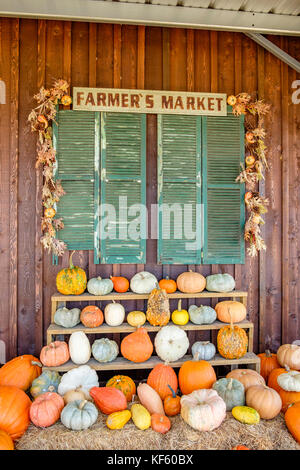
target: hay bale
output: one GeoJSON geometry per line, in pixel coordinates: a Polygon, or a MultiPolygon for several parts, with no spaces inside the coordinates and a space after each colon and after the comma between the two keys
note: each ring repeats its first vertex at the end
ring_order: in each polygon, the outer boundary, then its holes
{"type": "Polygon", "coordinates": [[[105,424],[106,417],[100,413],[96,423],[86,431],[70,431],[59,422],[49,428],[43,429],[30,425],[27,431],[17,443],[16,448],[22,450],[142,450],[146,449],[153,450],[161,449],[166,450],[228,450],[238,444],[242,444],[256,450],[300,450],[300,445],[295,441],[286,428],[282,413],[274,419],[269,421],[263,420],[257,425],[245,425],[240,423],[233,418],[231,413],[227,413],[227,417],[219,428],[211,432],[197,432],[190,427],[178,416],[171,418],[172,428],[166,435],[162,435],[150,429],[143,431],[137,429],[131,420],[122,430],[109,430],[105,424]]]}

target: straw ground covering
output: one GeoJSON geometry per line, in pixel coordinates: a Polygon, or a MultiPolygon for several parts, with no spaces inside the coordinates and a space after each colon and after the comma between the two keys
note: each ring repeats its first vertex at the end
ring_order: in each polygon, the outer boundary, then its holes
{"type": "Polygon", "coordinates": [[[172,428],[167,434],[163,435],[149,429],[141,431],[136,428],[132,421],[128,422],[122,430],[110,430],[105,425],[106,416],[99,413],[98,421],[90,428],[84,431],[71,431],[64,427],[60,421],[51,427],[43,429],[31,425],[15,447],[21,450],[112,450],[141,450],[145,449],[154,450],[164,449],[169,450],[228,450],[238,444],[243,444],[254,450],[300,450],[300,445],[295,441],[286,428],[282,413],[274,419],[269,421],[263,420],[257,425],[249,425],[241,424],[232,417],[231,413],[227,413],[227,417],[219,428],[211,432],[197,432],[190,427],[178,416],[171,418],[172,428]]]}

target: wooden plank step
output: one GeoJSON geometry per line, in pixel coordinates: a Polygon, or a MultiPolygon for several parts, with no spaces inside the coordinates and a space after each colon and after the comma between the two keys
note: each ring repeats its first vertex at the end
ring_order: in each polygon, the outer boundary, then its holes
{"type": "MultiPolygon", "coordinates": [[[[118,326],[110,326],[104,323],[101,326],[93,328],[88,328],[81,324],[79,324],[72,328],[65,328],[52,323],[47,330],[47,334],[48,333],[52,335],[61,334],[71,334],[76,331],[82,331],[87,334],[91,334],[124,333],[130,333],[136,330],[136,328],[131,326],[127,323],[124,323],[118,326]]],[[[211,324],[199,325],[189,322],[185,325],[179,327],[185,330],[217,330],[221,328],[227,324],[219,321],[215,321],[215,322],[211,324]]],[[[253,323],[249,321],[243,321],[234,324],[238,326],[245,329],[254,327],[253,323]]],[[[142,326],[149,331],[158,331],[162,328],[159,326],[152,326],[147,322],[142,326]]],[[[168,325],[174,325],[171,321],[168,325]]]]}
{"type": "MultiPolygon", "coordinates": [[[[141,363],[135,363],[120,356],[113,361],[108,363],[100,363],[94,359],[91,359],[85,364],[98,371],[102,371],[111,370],[117,372],[121,370],[140,369],[153,369],[157,364],[164,363],[158,356],[152,356],[148,361],[141,363]]],[[[234,366],[241,365],[255,365],[259,372],[260,358],[250,351],[240,359],[225,359],[218,354],[210,361],[211,365],[215,366],[234,365],[234,366]]],[[[49,367],[43,366],[43,370],[55,370],[59,372],[65,372],[79,366],[71,361],[69,361],[62,365],[55,367],[49,367]]],[[[180,367],[185,361],[193,359],[191,355],[185,355],[184,357],[177,361],[170,363],[173,368],[180,367]]]]}
{"type": "MultiPolygon", "coordinates": [[[[51,296],[51,300],[56,302],[77,301],[84,302],[82,301],[105,300],[144,300],[149,298],[149,294],[138,294],[131,292],[121,293],[113,292],[109,294],[100,296],[96,296],[88,293],[84,293],[80,295],[64,295],[57,292],[51,296]]],[[[247,297],[248,293],[243,291],[235,291],[224,293],[212,292],[204,291],[200,293],[196,293],[190,294],[177,291],[167,296],[171,299],[190,298],[232,298],[247,297]]]]}

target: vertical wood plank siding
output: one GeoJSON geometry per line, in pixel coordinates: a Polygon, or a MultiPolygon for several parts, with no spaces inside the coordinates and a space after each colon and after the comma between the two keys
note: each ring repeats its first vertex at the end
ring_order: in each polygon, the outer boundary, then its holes
{"type": "MultiPolygon", "coordinates": [[[[189,267],[207,275],[218,272],[229,272],[235,276],[238,289],[248,289],[248,318],[255,323],[254,347],[256,352],[269,348],[276,350],[280,343],[290,342],[300,337],[299,230],[300,215],[299,172],[299,131],[300,107],[291,102],[292,82],[300,76],[241,33],[236,33],[122,25],[0,18],[0,78],[6,83],[6,104],[0,106],[0,243],[2,278],[0,310],[0,339],[5,342],[7,359],[22,353],[39,354],[50,319],[50,298],[55,289],[55,278],[58,270],[68,262],[68,253],[54,267],[51,255],[42,251],[40,244],[41,191],[42,183],[41,171],[35,172],[35,152],[36,138],[27,127],[27,116],[34,103],[33,96],[42,85],[51,86],[55,78],[66,78],[72,86],[87,86],[223,92],[230,94],[245,91],[255,94],[272,104],[272,114],[266,118],[268,154],[270,168],[266,181],[260,183],[260,190],[269,197],[270,203],[263,232],[267,243],[267,251],[256,258],[247,257],[244,265],[156,265],[157,242],[154,238],[147,241],[147,261],[145,265],[94,265],[94,252],[78,251],[73,260],[86,270],[89,277],[119,275],[130,277],[138,270],[147,269],[160,278],[166,275],[174,278],[189,267]]],[[[148,206],[157,202],[157,117],[149,114],[147,118],[147,188],[146,193],[148,206]]],[[[300,56],[299,41],[295,38],[269,36],[271,40],[299,60],[300,56]]],[[[132,301],[125,305],[127,310],[145,308],[145,302],[132,301]]],[[[191,332],[190,340],[209,339],[209,334],[191,332]]]]}

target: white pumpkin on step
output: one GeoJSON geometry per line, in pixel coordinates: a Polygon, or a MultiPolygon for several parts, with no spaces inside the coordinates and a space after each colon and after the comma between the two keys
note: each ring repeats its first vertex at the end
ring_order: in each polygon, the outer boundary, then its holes
{"type": "Polygon", "coordinates": [[[69,347],[70,357],[72,361],[76,364],[84,364],[88,362],[91,356],[91,346],[88,338],[86,334],[82,331],[78,331],[71,334],[69,341],[69,347]]]}
{"type": "Polygon", "coordinates": [[[123,306],[119,303],[116,303],[114,300],[113,302],[106,305],[104,311],[105,322],[110,326],[117,326],[121,325],[124,321],[125,317],[125,310],[123,306]]]}
{"type": "Polygon", "coordinates": [[[154,341],[155,347],[156,352],[159,357],[166,362],[172,362],[176,361],[181,358],[185,355],[189,347],[189,341],[186,332],[178,326],[174,325],[168,325],[161,328],[157,334],[154,341]]]}

